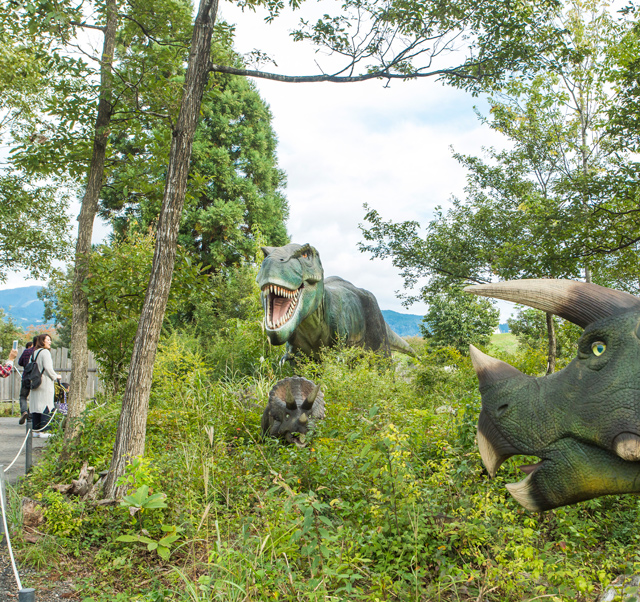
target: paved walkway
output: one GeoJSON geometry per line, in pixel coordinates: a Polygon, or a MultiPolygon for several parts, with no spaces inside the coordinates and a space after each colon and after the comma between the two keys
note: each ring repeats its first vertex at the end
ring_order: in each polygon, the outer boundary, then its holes
{"type": "MultiPolygon", "coordinates": [[[[25,425],[18,425],[18,417],[0,418],[0,463],[6,468],[13,460],[20,449],[25,437],[26,433],[25,425]]],[[[10,483],[15,483],[19,477],[25,475],[25,450],[23,450],[18,459],[11,469],[5,473],[5,476],[10,483]]],[[[41,452],[41,450],[46,444],[47,439],[32,438],[33,452],[33,462],[35,463],[41,452]]]]}

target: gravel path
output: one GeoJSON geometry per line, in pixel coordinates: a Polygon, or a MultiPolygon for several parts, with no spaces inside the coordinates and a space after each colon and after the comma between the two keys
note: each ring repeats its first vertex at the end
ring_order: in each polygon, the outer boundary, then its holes
{"type": "MultiPolygon", "coordinates": [[[[46,587],[41,583],[43,577],[36,571],[32,569],[19,569],[20,577],[24,587],[30,586],[35,588],[35,594],[36,602],[59,602],[63,600],[77,601],[81,600],[80,596],[74,591],[72,583],[68,581],[60,582],[48,583],[46,587]]],[[[16,581],[14,576],[7,549],[3,542],[0,546],[0,601],[5,602],[12,602],[19,600],[16,581]]]]}
{"type": "MultiPolygon", "coordinates": [[[[18,425],[18,417],[2,417],[0,420],[0,464],[6,467],[10,465],[18,452],[24,440],[26,432],[24,425],[18,425]]],[[[14,465],[5,475],[10,483],[15,483],[19,477],[24,475],[25,471],[25,453],[24,449],[14,465]]],[[[32,438],[33,458],[35,464],[47,441],[46,439],[32,438]]]]}
{"type": "MultiPolygon", "coordinates": [[[[77,601],[81,599],[74,591],[71,583],[66,581],[49,583],[44,576],[34,569],[18,567],[21,581],[23,581],[23,587],[34,587],[36,591],[36,602],[59,602],[63,600],[77,601]]],[[[17,417],[2,417],[0,421],[0,465],[9,466],[22,446],[26,434],[24,425],[20,426],[17,417]]],[[[19,600],[17,586],[4,536],[0,544],[0,602],[11,602],[19,600]]],[[[15,484],[17,480],[25,474],[25,454],[24,449],[15,464],[5,475],[9,483],[15,484]]],[[[36,438],[32,440],[33,456],[33,463],[37,461],[48,440],[36,438]]],[[[3,534],[2,522],[0,517],[0,534],[3,534]]]]}

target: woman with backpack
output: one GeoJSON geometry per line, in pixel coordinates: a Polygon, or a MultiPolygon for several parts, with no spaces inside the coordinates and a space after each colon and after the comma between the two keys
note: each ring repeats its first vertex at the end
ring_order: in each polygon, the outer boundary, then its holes
{"type": "Polygon", "coordinates": [[[40,430],[47,426],[51,418],[50,410],[53,406],[53,402],[55,393],[55,381],[61,379],[61,376],[54,372],[52,357],[50,352],[51,346],[51,337],[47,334],[42,334],[37,337],[31,361],[36,363],[38,368],[42,375],[41,383],[38,387],[30,391],[29,405],[32,416],[34,437],[49,438],[51,434],[40,430]]]}

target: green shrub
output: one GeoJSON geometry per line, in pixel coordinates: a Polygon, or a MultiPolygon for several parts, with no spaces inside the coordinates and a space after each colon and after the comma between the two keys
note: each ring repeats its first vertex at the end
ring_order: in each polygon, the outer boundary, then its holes
{"type": "MultiPolygon", "coordinates": [[[[260,436],[260,419],[271,386],[292,368],[279,369],[271,359],[252,365],[250,359],[265,348],[252,323],[243,323],[228,333],[229,348],[245,352],[247,373],[236,368],[219,377],[223,345],[216,340],[211,352],[193,334],[173,332],[162,341],[155,368],[144,459],[134,461],[124,478],[133,494],[144,486],[148,497],[163,491],[167,508],[145,509],[144,525],[126,508],[93,508],[50,491],[49,482],[70,482],[86,458],[99,469],[108,466],[118,414],[118,399],[108,398],[104,407],[85,414],[83,432],[63,465],[58,460],[59,443],[52,439],[45,456],[23,486],[23,492],[41,492],[59,511],[50,528],[60,556],[91,576],[80,588],[87,600],[368,600],[478,600],[504,602],[537,599],[589,601],[618,574],[640,570],[636,551],[640,542],[640,503],[634,496],[611,496],[538,515],[527,513],[508,494],[504,484],[522,479],[519,457],[507,461],[493,481],[485,473],[474,441],[481,399],[471,361],[452,348],[422,349],[417,359],[390,359],[349,347],[325,351],[320,362],[299,362],[295,372],[322,384],[327,417],[319,423],[310,444],[303,450],[260,436]],[[171,539],[169,563],[146,546],[163,538],[174,526],[180,539],[171,539]],[[135,539],[132,545],[114,540],[123,534],[135,539]],[[71,533],[76,547],[67,545],[71,533]]],[[[544,371],[545,357],[528,352],[501,357],[527,373],[544,371]]],[[[25,544],[22,558],[34,557],[25,544]]]]}

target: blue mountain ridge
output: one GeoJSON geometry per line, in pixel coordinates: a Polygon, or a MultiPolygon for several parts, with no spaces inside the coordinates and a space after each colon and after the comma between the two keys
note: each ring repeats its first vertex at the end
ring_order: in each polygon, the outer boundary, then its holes
{"type": "Polygon", "coordinates": [[[23,328],[33,325],[43,324],[44,304],[37,296],[37,293],[44,287],[35,285],[33,286],[21,287],[10,289],[0,290],[0,307],[4,310],[5,314],[13,318],[17,325],[23,328]]]}
{"type": "MultiPolygon", "coordinates": [[[[0,306],[8,316],[12,317],[19,326],[24,327],[43,323],[44,304],[36,295],[44,287],[38,286],[28,286],[10,289],[0,290],[0,306]]],[[[424,316],[412,314],[404,314],[390,310],[382,310],[383,316],[394,332],[401,336],[420,336],[420,331],[418,326],[424,316]]]]}
{"type": "Polygon", "coordinates": [[[381,310],[384,318],[387,323],[395,333],[402,337],[411,336],[421,336],[419,325],[423,318],[422,315],[400,313],[392,310],[381,310]]]}
{"type": "MultiPolygon", "coordinates": [[[[36,295],[43,287],[37,285],[3,290],[0,290],[0,306],[8,316],[12,317],[18,325],[25,328],[31,325],[43,324],[44,303],[36,295]]],[[[419,325],[423,319],[423,315],[401,313],[391,310],[382,310],[383,317],[394,332],[400,336],[421,336],[419,325]]],[[[500,332],[508,332],[507,324],[500,324],[500,332]]]]}

